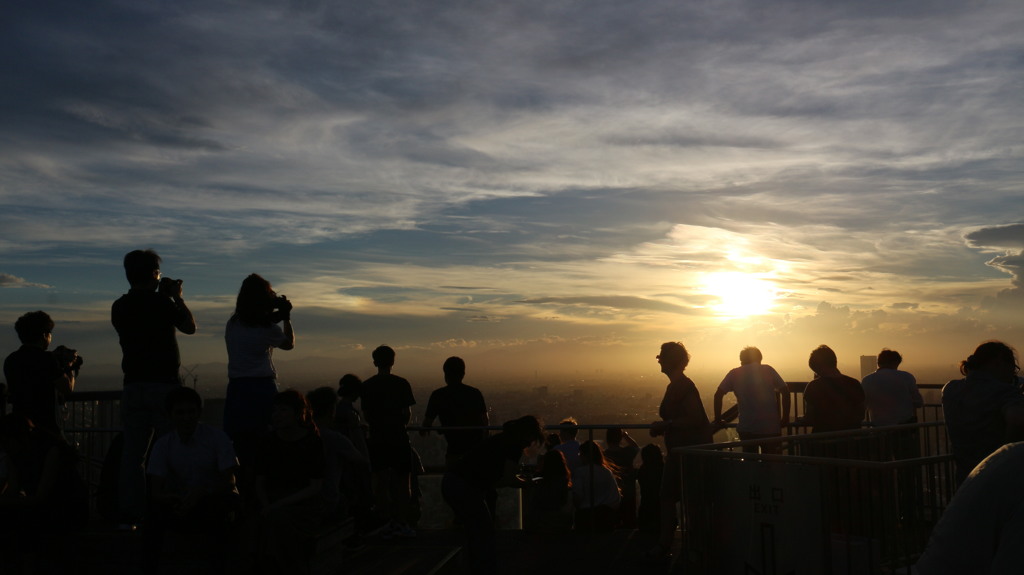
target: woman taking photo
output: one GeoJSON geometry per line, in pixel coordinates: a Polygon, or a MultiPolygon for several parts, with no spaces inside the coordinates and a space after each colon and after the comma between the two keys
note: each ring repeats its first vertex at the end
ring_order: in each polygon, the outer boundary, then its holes
{"type": "Polygon", "coordinates": [[[226,395],[223,423],[224,430],[233,440],[242,468],[252,466],[254,449],[270,426],[273,400],[278,391],[275,368],[272,361],[273,348],[289,350],[294,348],[295,336],[290,318],[291,304],[284,296],[278,296],[273,290],[270,283],[257,274],[251,274],[243,282],[237,298],[235,311],[226,325],[225,338],[228,355],[229,382],[226,395]]]}

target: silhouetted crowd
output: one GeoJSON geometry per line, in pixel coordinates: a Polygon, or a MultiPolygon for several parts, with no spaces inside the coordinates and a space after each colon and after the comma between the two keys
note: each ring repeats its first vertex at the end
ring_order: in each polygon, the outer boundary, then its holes
{"type": "MultiPolygon", "coordinates": [[[[123,386],[116,480],[116,522],[118,530],[139,532],[141,569],[156,573],[170,539],[201,550],[214,572],[305,573],[309,570],[314,539],[337,529],[345,534],[345,546],[358,549],[369,536],[386,541],[415,538],[420,514],[418,477],[424,469],[408,435],[414,396],[409,381],[393,373],[395,351],[384,345],[371,352],[376,373],[364,381],[352,374],[305,394],[279,389],[272,351],[295,348],[290,301],[256,273],[244,279],[225,331],[229,378],[221,429],[201,422],[203,402],[197,391],[181,385],[177,333],[194,334],[197,325],[183,297],[183,282],[161,276],[161,258],[151,250],[135,250],[123,258],[130,290],[114,302],[110,315],[122,349],[123,386]]],[[[745,348],[714,394],[713,417],[709,418],[695,384],[684,374],[691,357],[681,342],[666,342],[656,358],[669,383],[649,434],[663,437],[667,455],[653,442],[642,447],[625,429],[607,429],[604,441],[577,441],[578,421],[567,417],[547,436],[540,421],[529,414],[507,422],[490,435],[487,406],[481,391],[465,383],[466,362],[453,356],[443,363],[445,385],[429,395],[421,435],[438,426],[447,443],[441,493],[465,533],[471,573],[488,575],[498,570],[495,530],[498,487],[524,488],[524,530],[547,542],[564,533],[636,528],[657,539],[642,559],[656,563],[670,558],[673,537],[686,513],[679,447],[711,444],[714,431],[734,419],[744,452],[782,454],[784,431],[794,424],[810,427],[813,433],[913,424],[923,401],[913,374],[898,369],[903,357],[888,348],[878,354],[878,370],[859,381],[840,372],[835,352],[825,345],[812,350],[808,363],[816,377],[804,389],[804,416],[790,420],[790,388],[754,347],[745,348]],[[733,393],[737,406],[723,413],[723,397],[733,393]]],[[[31,573],[46,550],[64,548],[89,519],[88,488],[79,476],[77,451],[65,440],[61,407],[72,392],[83,361],[76,351],[62,346],[49,350],[56,323],[43,311],[25,313],[14,325],[23,346],[6,358],[4,370],[11,413],[0,420],[0,562],[12,572],[31,573]]],[[[1016,515],[996,512],[1021,500],[1008,477],[1024,464],[1024,451],[1011,443],[1024,438],[1024,404],[1014,350],[1001,342],[986,342],[960,365],[964,378],[949,382],[942,391],[943,408],[961,489],[938,527],[919,567],[921,574],[1002,572],[998,566],[1013,565],[1011,538],[1024,524],[1016,515]],[[963,545],[963,528],[981,537],[997,521],[996,544],[963,545]]],[[[904,459],[920,455],[916,434],[888,451],[885,458],[904,459]]],[[[816,454],[843,458],[842,451],[816,454]]]]}

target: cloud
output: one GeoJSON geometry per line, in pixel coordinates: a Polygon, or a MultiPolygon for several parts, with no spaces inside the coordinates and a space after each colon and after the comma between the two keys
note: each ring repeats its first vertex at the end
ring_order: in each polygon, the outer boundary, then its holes
{"type": "Polygon", "coordinates": [[[1024,253],[1016,252],[993,258],[985,263],[1009,274],[1013,277],[1013,284],[1018,288],[1024,288],[1024,257],[1024,253]]]}
{"type": "MultiPolygon", "coordinates": [[[[435,342],[439,325],[470,341],[512,341],[517,329],[573,338],[599,329],[614,331],[611,341],[677,333],[725,340],[729,331],[926,334],[1003,327],[1021,289],[1024,224],[993,225],[1021,212],[1020,9],[1011,2],[777,2],[595,2],[476,5],[444,0],[426,5],[383,1],[364,6],[335,1],[126,3],[56,1],[13,8],[0,48],[19,57],[0,72],[0,124],[0,243],[7,273],[26,285],[53,284],[61,303],[84,302],[80,314],[101,315],[125,250],[153,246],[212,315],[227,313],[241,277],[258,270],[297,302],[297,316],[316,323],[325,348],[357,337],[336,326],[378,325],[374,338],[408,330],[435,342]],[[716,297],[704,283],[709,273],[741,273],[778,289],[772,315],[724,324],[708,306],[716,297]]],[[[32,290],[19,290],[10,308],[31,305],[32,290]]]]}
{"type": "Polygon", "coordinates": [[[1014,223],[1012,224],[979,228],[964,234],[964,238],[971,247],[984,248],[1024,249],[1024,223],[1014,223]]]}
{"type": "Polygon", "coordinates": [[[980,306],[991,314],[992,320],[1005,321],[1010,318],[1024,318],[1024,311],[1021,306],[1024,302],[1024,248],[1024,224],[1020,223],[1003,225],[978,228],[963,235],[969,246],[989,251],[1004,250],[1003,254],[989,259],[985,264],[1010,275],[1012,287],[1001,290],[993,296],[986,297],[980,306]]]}
{"type": "Polygon", "coordinates": [[[48,289],[53,287],[52,286],[40,283],[29,282],[23,278],[4,273],[0,273],[0,288],[44,288],[48,289]]]}
{"type": "Polygon", "coordinates": [[[699,313],[694,309],[665,302],[630,296],[592,296],[588,297],[552,297],[528,299],[522,300],[518,303],[531,304],[556,304],[566,306],[578,306],[611,308],[617,310],[634,310],[655,311],[688,314],[699,313]]]}

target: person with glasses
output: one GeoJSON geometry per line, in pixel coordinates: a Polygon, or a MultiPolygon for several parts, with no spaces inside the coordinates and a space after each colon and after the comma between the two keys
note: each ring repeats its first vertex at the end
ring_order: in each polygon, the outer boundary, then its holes
{"type": "MultiPolygon", "coordinates": [[[[651,423],[651,436],[663,436],[669,454],[664,469],[661,487],[661,524],[658,543],[643,555],[646,561],[663,561],[671,557],[670,548],[677,525],[685,525],[684,521],[677,522],[677,504],[684,500],[681,485],[681,456],[671,452],[672,448],[712,443],[712,428],[696,385],[684,372],[691,357],[681,342],[667,342],[662,345],[657,359],[662,372],[670,379],[658,412],[661,420],[651,423]]],[[[683,517],[689,511],[684,504],[683,517]]]]}
{"type": "Polygon", "coordinates": [[[111,309],[111,321],[118,334],[122,351],[123,391],[121,401],[121,412],[123,444],[119,481],[119,529],[131,531],[144,519],[147,503],[147,485],[144,464],[151,440],[171,429],[171,424],[166,414],[165,401],[167,394],[182,384],[179,376],[180,354],[175,333],[192,334],[196,333],[196,322],[183,297],[182,281],[161,276],[161,256],[152,250],[135,250],[125,255],[123,265],[130,290],[114,302],[111,309]]]}

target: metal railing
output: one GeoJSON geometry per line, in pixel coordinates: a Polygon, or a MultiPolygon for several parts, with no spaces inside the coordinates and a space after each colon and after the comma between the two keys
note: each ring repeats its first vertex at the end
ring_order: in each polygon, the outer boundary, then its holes
{"type": "Polygon", "coordinates": [[[74,392],[64,406],[64,434],[69,443],[76,447],[79,453],[79,469],[82,476],[90,487],[90,507],[94,511],[105,506],[112,506],[117,477],[104,477],[104,469],[108,473],[117,468],[105,464],[108,457],[117,456],[120,451],[110,452],[121,431],[120,405],[121,391],[99,391],[97,392],[74,392]]]}
{"type": "MultiPolygon", "coordinates": [[[[66,407],[65,434],[70,442],[78,447],[81,455],[81,472],[96,494],[99,490],[105,462],[120,430],[120,390],[97,392],[76,392],[71,395],[66,407]]],[[[932,426],[927,433],[921,435],[922,449],[924,453],[946,453],[947,440],[944,426],[932,426]]],[[[647,424],[587,424],[578,426],[581,438],[599,439],[598,433],[613,427],[630,430],[648,430],[651,426],[647,424]]],[[[727,423],[715,434],[715,441],[724,444],[720,449],[731,451],[740,450],[744,443],[729,441],[735,437],[734,423],[727,423]]],[[[806,382],[793,382],[788,384],[791,391],[791,417],[796,418],[804,413],[802,395],[806,382]]],[[[918,420],[924,422],[942,421],[941,404],[929,403],[918,410],[918,420]]],[[[796,436],[809,430],[805,427],[791,424],[783,429],[783,437],[796,436]]],[[[425,462],[428,475],[438,475],[443,472],[443,465],[439,462],[425,462]]],[[[407,429],[412,433],[425,429],[437,431],[447,428],[435,427],[425,428],[412,426],[407,429]]],[[[940,390],[942,385],[920,384],[922,390],[940,390]]],[[[563,426],[549,425],[544,428],[548,431],[559,431],[563,426]]],[[[489,426],[488,431],[501,430],[500,426],[489,426]]],[[[433,435],[429,441],[437,441],[440,436],[433,435]]]]}
{"type": "Polygon", "coordinates": [[[785,437],[776,439],[679,448],[672,451],[681,456],[685,525],[682,557],[688,570],[719,573],[870,574],[909,569],[923,550],[930,532],[955,491],[952,457],[946,449],[932,450],[942,442],[936,438],[945,426],[940,422],[924,423],[785,437]],[[782,455],[744,453],[736,449],[766,442],[782,443],[782,455]]]}

